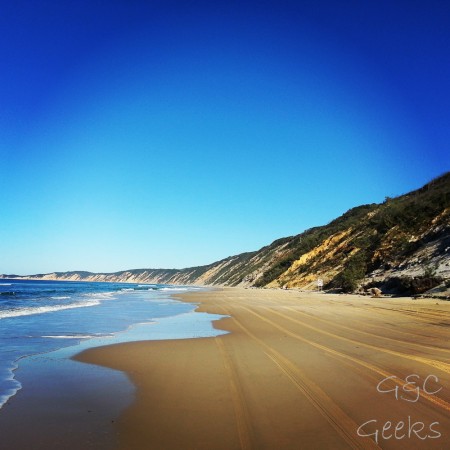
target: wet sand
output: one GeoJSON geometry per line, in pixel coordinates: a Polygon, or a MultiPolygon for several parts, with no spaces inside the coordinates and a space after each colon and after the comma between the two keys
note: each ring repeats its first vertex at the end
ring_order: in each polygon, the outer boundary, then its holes
{"type": "Polygon", "coordinates": [[[183,301],[200,303],[199,310],[231,316],[215,322],[215,327],[231,333],[213,338],[128,343],[92,349],[77,356],[78,360],[124,371],[137,388],[137,398],[115,423],[121,449],[197,449],[347,449],[351,448],[416,449],[444,449],[450,447],[450,303],[445,301],[401,299],[373,299],[366,297],[317,294],[278,290],[225,289],[208,292],[191,293],[180,296],[183,301]]]}

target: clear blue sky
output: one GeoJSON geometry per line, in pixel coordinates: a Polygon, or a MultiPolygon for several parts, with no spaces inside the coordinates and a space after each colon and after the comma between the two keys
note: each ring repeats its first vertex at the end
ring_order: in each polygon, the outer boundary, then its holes
{"type": "Polygon", "coordinates": [[[114,271],[133,268],[182,267],[205,264],[242,251],[255,250],[275,239],[299,233],[307,228],[326,223],[356,205],[381,201],[417,188],[450,168],[450,3],[445,1],[234,1],[106,0],[40,1],[8,0],[2,1],[0,53],[0,273],[24,274],[71,270],[114,271]]]}

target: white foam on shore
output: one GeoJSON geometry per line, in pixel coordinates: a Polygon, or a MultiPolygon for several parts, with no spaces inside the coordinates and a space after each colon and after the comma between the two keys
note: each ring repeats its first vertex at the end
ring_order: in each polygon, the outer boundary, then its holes
{"type": "Polygon", "coordinates": [[[100,301],[96,300],[92,300],[66,305],[48,306],[25,308],[19,308],[0,312],[0,319],[11,318],[13,317],[26,316],[51,312],[54,312],[62,310],[95,306],[99,305],[100,301]]]}
{"type": "Polygon", "coordinates": [[[49,298],[56,300],[69,299],[72,297],[66,296],[53,296],[55,297],[51,297],[49,298]]]}
{"type": "Polygon", "coordinates": [[[117,294],[117,292],[100,292],[98,293],[89,293],[81,294],[85,297],[89,297],[97,299],[110,299],[114,298],[114,294],[117,294]]]}
{"type": "Polygon", "coordinates": [[[12,367],[9,368],[10,375],[2,381],[7,381],[11,382],[12,386],[4,392],[0,394],[0,410],[7,403],[9,399],[16,395],[19,390],[22,389],[22,385],[19,381],[14,378],[14,372],[18,367],[17,363],[15,362],[12,367]]]}
{"type": "Polygon", "coordinates": [[[93,334],[89,335],[79,334],[75,334],[73,335],[45,335],[41,336],[42,338],[63,339],[89,339],[103,337],[108,337],[114,335],[112,334],[93,334]]]}
{"type": "Polygon", "coordinates": [[[159,289],[161,291],[187,291],[193,289],[191,288],[173,287],[167,287],[159,289]]]}

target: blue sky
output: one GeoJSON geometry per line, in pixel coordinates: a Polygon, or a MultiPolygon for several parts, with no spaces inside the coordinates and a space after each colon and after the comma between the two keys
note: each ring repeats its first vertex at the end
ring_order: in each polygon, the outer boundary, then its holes
{"type": "Polygon", "coordinates": [[[0,273],[37,273],[71,270],[110,271],[148,267],[178,268],[209,263],[227,256],[260,248],[277,238],[297,234],[310,227],[325,224],[352,207],[408,192],[450,169],[450,111],[450,3],[443,1],[225,1],[39,1],[2,1],[0,58],[0,273]]]}

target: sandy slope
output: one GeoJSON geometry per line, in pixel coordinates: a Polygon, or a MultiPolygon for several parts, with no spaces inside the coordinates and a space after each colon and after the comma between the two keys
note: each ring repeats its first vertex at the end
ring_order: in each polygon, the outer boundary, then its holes
{"type": "Polygon", "coordinates": [[[228,335],[213,338],[132,343],[93,349],[82,354],[79,359],[125,371],[139,389],[136,400],[117,423],[122,449],[337,449],[360,448],[407,449],[450,449],[450,302],[402,299],[374,299],[352,296],[336,296],[276,290],[230,289],[183,295],[182,300],[200,302],[200,310],[231,316],[214,324],[218,328],[231,331],[228,335]],[[360,428],[360,434],[379,432],[377,439],[358,436],[358,427],[371,420],[369,424],[360,428]],[[376,385],[389,376],[397,377],[381,384],[379,393],[376,385]],[[405,386],[405,378],[413,374],[408,380],[418,384],[405,386]]]}

